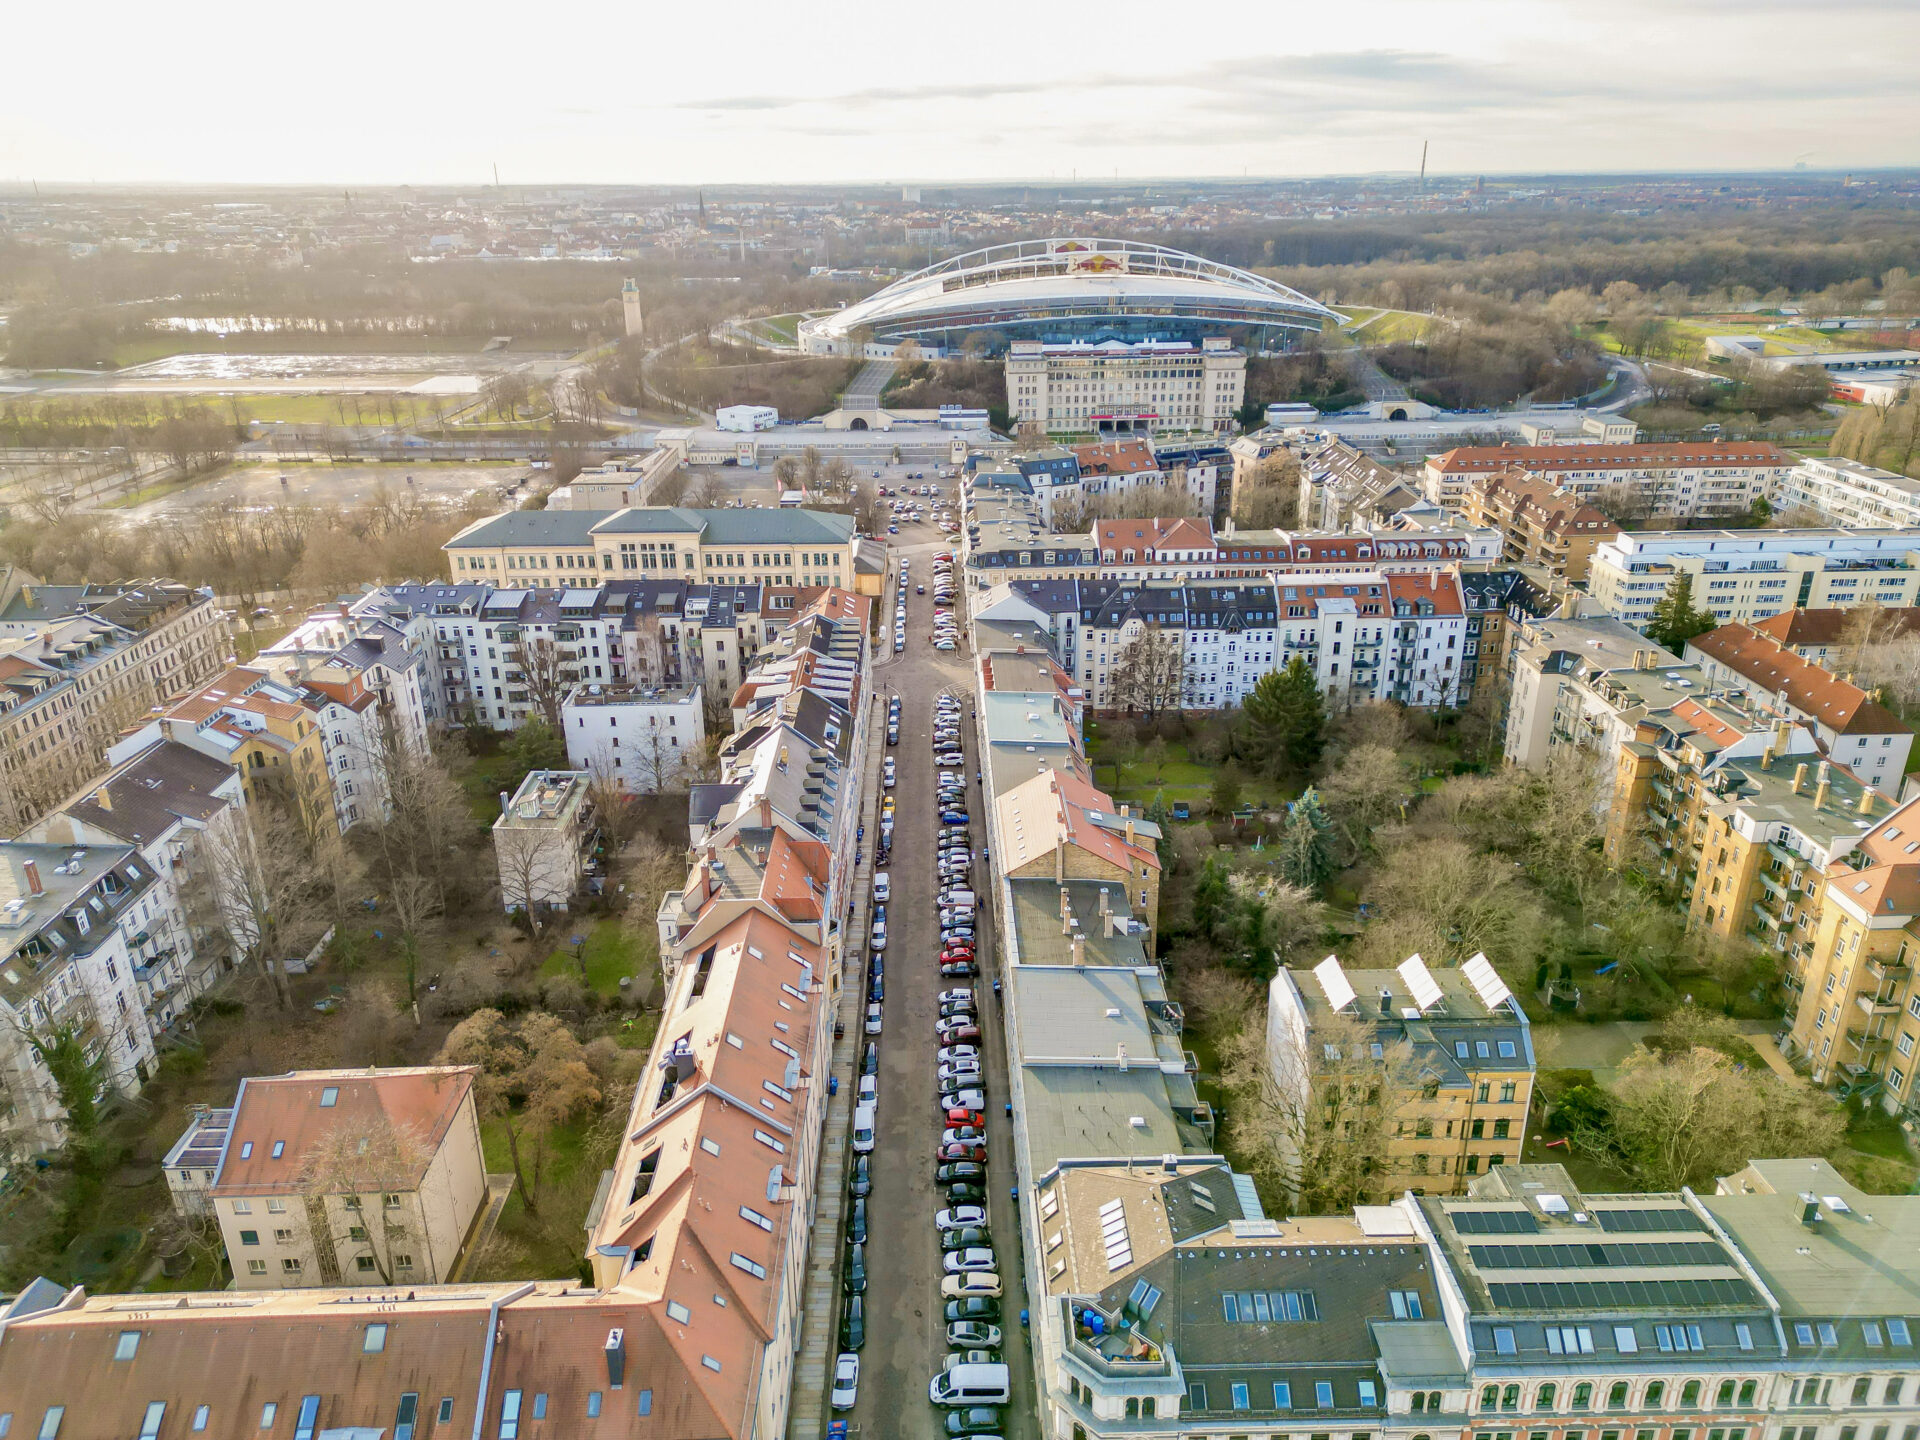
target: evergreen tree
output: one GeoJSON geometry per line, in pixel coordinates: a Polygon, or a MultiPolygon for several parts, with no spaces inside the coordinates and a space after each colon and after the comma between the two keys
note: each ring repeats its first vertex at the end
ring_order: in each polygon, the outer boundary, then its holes
{"type": "Polygon", "coordinates": [[[1191,914],[1193,925],[1206,940],[1213,941],[1220,926],[1230,913],[1233,903],[1233,897],[1227,871],[1217,855],[1209,855],[1196,881],[1191,900],[1191,914]]]}
{"type": "Polygon", "coordinates": [[[1297,655],[1282,670],[1265,673],[1242,702],[1263,761],[1272,770],[1290,768],[1305,773],[1318,762],[1325,742],[1326,710],[1312,673],[1303,658],[1297,655]]]}
{"type": "Polygon", "coordinates": [[[1334,867],[1328,833],[1331,823],[1320,803],[1317,791],[1310,786],[1300,798],[1289,806],[1289,813],[1277,843],[1279,869],[1288,882],[1316,892],[1334,867]]]}
{"type": "Polygon", "coordinates": [[[1711,610],[1694,606],[1692,575],[1684,569],[1674,576],[1654,610],[1644,633],[1677,656],[1683,654],[1686,643],[1693,638],[1715,628],[1719,622],[1711,610]]]}

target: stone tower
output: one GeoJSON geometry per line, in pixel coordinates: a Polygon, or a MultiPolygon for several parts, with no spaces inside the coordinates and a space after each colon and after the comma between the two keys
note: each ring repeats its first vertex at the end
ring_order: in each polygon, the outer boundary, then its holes
{"type": "Polygon", "coordinates": [[[622,299],[624,312],[625,332],[628,337],[637,338],[643,335],[643,318],[639,293],[636,282],[629,277],[624,283],[622,290],[622,299]]]}

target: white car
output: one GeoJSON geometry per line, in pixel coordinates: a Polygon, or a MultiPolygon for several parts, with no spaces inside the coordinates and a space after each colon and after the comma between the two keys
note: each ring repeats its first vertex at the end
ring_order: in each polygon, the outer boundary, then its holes
{"type": "Polygon", "coordinates": [[[949,1252],[944,1257],[944,1268],[947,1274],[951,1275],[969,1272],[991,1271],[997,1268],[993,1249],[982,1247],[972,1247],[967,1249],[949,1252]]]}
{"type": "Polygon", "coordinates": [[[869,944],[871,951],[884,951],[888,944],[886,927],[884,922],[876,922],[871,929],[869,944]]]}
{"type": "Polygon", "coordinates": [[[985,1091],[980,1088],[952,1088],[945,1091],[940,1097],[940,1103],[943,1109],[966,1109],[983,1113],[985,1106],[985,1091]]]}
{"type": "Polygon", "coordinates": [[[989,1221],[985,1207],[974,1205],[964,1205],[941,1210],[936,1216],[934,1222],[936,1230],[944,1230],[986,1225],[989,1221]]]}
{"type": "Polygon", "coordinates": [[[877,1076],[871,1075],[864,1075],[859,1078],[856,1104],[877,1103],[877,1076]]]}
{"type": "Polygon", "coordinates": [[[875,872],[873,879],[873,898],[876,902],[885,903],[890,899],[890,874],[885,871],[875,872]]]}
{"type": "Polygon", "coordinates": [[[938,1050],[936,1059],[943,1065],[970,1062],[978,1066],[979,1052],[978,1047],[971,1045],[946,1046],[938,1050]]]}
{"type": "Polygon", "coordinates": [[[938,992],[937,1003],[971,1003],[975,997],[975,993],[972,987],[954,987],[938,992]]]}
{"type": "Polygon", "coordinates": [[[864,1029],[867,1035],[878,1035],[882,1033],[882,1010],[879,1002],[868,1005],[864,1029]]]}
{"type": "Polygon", "coordinates": [[[831,1407],[835,1410],[848,1410],[856,1405],[859,1375],[859,1356],[850,1352],[843,1352],[837,1358],[831,1395],[831,1407]]]}
{"type": "MultiPolygon", "coordinates": [[[[938,1067],[937,1078],[944,1088],[951,1083],[955,1085],[979,1086],[981,1071],[978,1060],[964,1062],[944,1063],[938,1067]]],[[[876,1019],[870,1017],[868,1032],[876,1035],[879,1031],[876,1019]]],[[[877,1016],[878,1005],[869,1008],[877,1016]]]]}
{"type": "Polygon", "coordinates": [[[1001,1279],[995,1271],[987,1270],[945,1275],[942,1283],[941,1292],[943,1299],[958,1299],[982,1297],[999,1298],[1002,1294],[1001,1279]]]}

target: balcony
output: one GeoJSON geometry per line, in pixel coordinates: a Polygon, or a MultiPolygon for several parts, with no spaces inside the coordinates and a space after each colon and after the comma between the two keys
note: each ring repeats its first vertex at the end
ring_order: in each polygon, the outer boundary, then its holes
{"type": "Polygon", "coordinates": [[[1863,1013],[1869,1016],[1894,1015],[1901,1013],[1902,1007],[1897,997],[1874,995],[1862,992],[1855,996],[1855,1005],[1863,1013]]]}
{"type": "Polygon", "coordinates": [[[1910,969],[1902,956],[1889,957],[1879,956],[1869,956],[1865,961],[1866,973],[1881,985],[1889,981],[1904,981],[1910,973],[1910,969]]]}
{"type": "Polygon", "coordinates": [[[1763,871],[1757,875],[1758,882],[1765,893],[1775,901],[1783,902],[1787,900],[1792,892],[1776,877],[1763,871]]]}
{"type": "Polygon", "coordinates": [[[1649,781],[1649,785],[1654,794],[1658,795],[1664,804],[1671,805],[1674,795],[1673,788],[1668,783],[1656,778],[1649,781]]]}
{"type": "Polygon", "coordinates": [[[1777,917],[1757,903],[1751,906],[1754,915],[1770,933],[1779,930],[1783,922],[1777,917]]]}
{"type": "Polygon", "coordinates": [[[1062,1297],[1064,1330],[1068,1337],[1066,1351],[1073,1359],[1097,1375],[1121,1380],[1168,1376],[1174,1373],[1169,1355],[1138,1332],[1124,1316],[1111,1315],[1093,1303],[1062,1297]]]}
{"type": "Polygon", "coordinates": [[[1846,1043],[1864,1059],[1871,1056],[1885,1053],[1891,1044],[1891,1036],[1883,1034],[1875,1034],[1860,1027],[1849,1027],[1845,1033],[1846,1043]]]}

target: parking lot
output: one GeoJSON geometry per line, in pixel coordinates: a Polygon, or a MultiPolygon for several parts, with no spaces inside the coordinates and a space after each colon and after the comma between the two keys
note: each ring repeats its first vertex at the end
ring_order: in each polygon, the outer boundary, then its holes
{"type": "MultiPolygon", "coordinates": [[[[976,890],[986,883],[987,866],[979,850],[984,833],[975,774],[980,761],[971,721],[971,663],[966,649],[943,655],[932,650],[931,556],[948,546],[929,525],[907,525],[890,554],[909,557],[907,649],[891,655],[892,598],[887,602],[888,655],[875,672],[884,697],[901,697],[900,743],[887,751],[896,763],[897,823],[888,871],[892,887],[878,1071],[877,1128],[867,1246],[866,1333],[857,1404],[842,1415],[854,1436],[944,1436],[946,1412],[928,1402],[928,1384],[948,1354],[941,1288],[944,1264],[934,1217],[948,1202],[934,1175],[942,1120],[937,1105],[935,1024],[940,990],[970,982],[940,977],[935,832],[945,828],[935,807],[936,768],[931,743],[935,705],[942,692],[958,695],[976,890]],[[930,594],[916,597],[912,586],[925,579],[930,594]]],[[[1001,1017],[993,992],[996,953],[984,926],[978,940],[981,974],[974,980],[982,1053],[988,1155],[985,1188],[990,1232],[1002,1283],[1001,1350],[1012,1371],[1012,1395],[997,1433],[1032,1440],[1039,1435],[1030,1362],[1019,1316],[1025,1304],[1012,1186],[1012,1151],[1004,1108],[1008,1094],[1001,1017]]]]}

